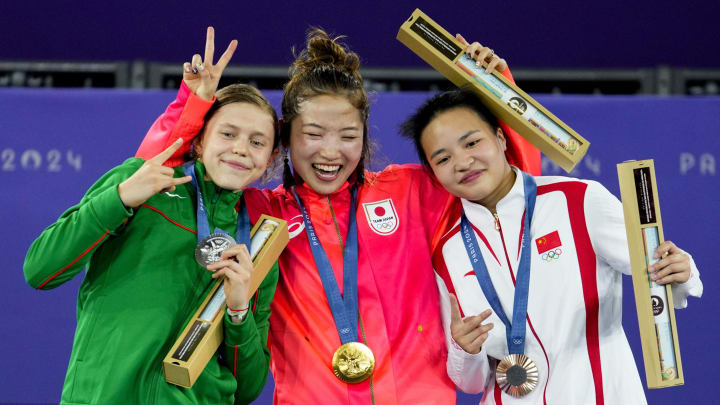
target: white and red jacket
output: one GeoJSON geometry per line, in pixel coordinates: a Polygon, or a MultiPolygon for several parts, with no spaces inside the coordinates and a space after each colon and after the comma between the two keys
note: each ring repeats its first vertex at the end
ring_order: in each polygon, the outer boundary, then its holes
{"type": "MultiPolygon", "coordinates": [[[[463,208],[474,229],[491,279],[508,318],[512,319],[514,287],[518,266],[525,205],[522,176],[516,168],[517,178],[511,190],[496,206],[497,219],[484,206],[460,199],[450,211],[445,233],[433,251],[433,263],[440,292],[443,319],[449,352],[447,367],[449,376],[462,391],[474,393],[484,392],[481,404],[645,404],[646,400],[630,347],[622,327],[622,274],[631,274],[622,204],[598,182],[561,177],[535,177],[538,186],[535,210],[531,224],[531,260],[525,352],[538,365],[539,379],[537,388],[523,398],[515,398],[500,390],[495,381],[495,368],[499,360],[508,355],[505,326],[495,313],[487,320],[495,324],[479,354],[472,355],[465,352],[451,339],[449,293],[457,294],[462,316],[474,315],[490,308],[471,265],[459,233],[459,219],[463,208]]],[[[692,276],[687,283],[672,286],[676,309],[685,307],[687,295],[701,296],[703,287],[696,267],[691,258],[692,276]]]]}

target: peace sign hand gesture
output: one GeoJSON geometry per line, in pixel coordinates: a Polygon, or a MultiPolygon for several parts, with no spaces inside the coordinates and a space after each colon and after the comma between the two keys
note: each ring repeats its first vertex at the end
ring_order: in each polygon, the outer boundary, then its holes
{"type": "Polygon", "coordinates": [[[121,200],[126,207],[133,208],[137,208],[151,197],[159,192],[174,191],[176,186],[182,184],[186,183],[192,180],[191,176],[186,176],[179,178],[174,178],[174,169],[162,165],[182,145],[183,141],[181,137],[164,151],[152,158],[146,161],[134,174],[118,186],[118,193],[121,200]]]}
{"type": "Polygon", "coordinates": [[[227,48],[218,61],[217,64],[213,65],[214,51],[214,28],[210,26],[207,30],[204,61],[199,54],[192,55],[192,63],[185,62],[183,66],[183,80],[191,91],[198,96],[208,101],[212,100],[219,83],[220,78],[224,70],[228,64],[237,47],[237,40],[232,40],[227,48]]]}
{"type": "Polygon", "coordinates": [[[478,315],[469,316],[462,319],[457,299],[454,294],[450,294],[451,314],[451,334],[454,341],[466,352],[470,354],[476,354],[480,352],[484,343],[488,337],[488,332],[495,326],[491,323],[482,324],[493,312],[489,309],[484,311],[478,315]]]}

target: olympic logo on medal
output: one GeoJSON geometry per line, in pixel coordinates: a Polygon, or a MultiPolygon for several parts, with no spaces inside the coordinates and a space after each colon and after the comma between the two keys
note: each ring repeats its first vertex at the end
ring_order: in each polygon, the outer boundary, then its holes
{"type": "Polygon", "coordinates": [[[541,257],[544,261],[548,262],[552,262],[554,260],[559,259],[562,253],[562,249],[560,248],[556,248],[556,249],[548,251],[548,252],[541,255],[541,257]]]}

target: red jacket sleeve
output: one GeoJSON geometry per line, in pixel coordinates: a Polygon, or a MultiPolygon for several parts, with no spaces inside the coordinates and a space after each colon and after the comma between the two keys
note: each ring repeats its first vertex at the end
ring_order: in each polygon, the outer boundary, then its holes
{"type": "MultiPolygon", "coordinates": [[[[500,121],[500,125],[506,135],[507,145],[506,156],[509,163],[532,175],[537,176],[541,175],[541,155],[539,150],[505,123],[500,121]]],[[[513,83],[516,83],[508,67],[502,74],[513,83]]]]}
{"type": "Polygon", "coordinates": [[[147,133],[135,156],[147,160],[157,155],[168,147],[180,137],[184,140],[183,145],[163,164],[172,167],[178,166],[185,162],[185,158],[190,150],[192,141],[202,128],[204,124],[204,117],[216,99],[208,101],[196,96],[183,82],[175,99],[168,106],[164,113],[158,117],[147,133]]]}

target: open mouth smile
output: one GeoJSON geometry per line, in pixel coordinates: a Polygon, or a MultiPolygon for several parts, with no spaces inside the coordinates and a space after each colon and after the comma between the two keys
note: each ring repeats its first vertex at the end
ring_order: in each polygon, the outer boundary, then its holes
{"type": "Polygon", "coordinates": [[[317,175],[322,179],[327,180],[333,180],[336,178],[343,166],[342,165],[312,164],[312,167],[317,175]]]}

